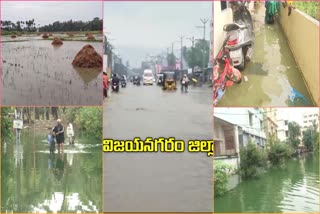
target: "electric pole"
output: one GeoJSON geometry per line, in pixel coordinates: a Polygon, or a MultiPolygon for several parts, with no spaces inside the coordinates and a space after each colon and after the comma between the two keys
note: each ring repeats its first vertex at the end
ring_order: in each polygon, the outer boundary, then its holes
{"type": "Polygon", "coordinates": [[[203,40],[205,40],[206,28],[206,23],[210,20],[206,19],[200,19],[200,20],[203,24],[203,26],[197,26],[197,28],[203,28],[204,29],[203,36],[203,40]]]}
{"type": "Polygon", "coordinates": [[[183,68],[183,64],[182,59],[183,55],[182,51],[183,53],[183,40],[184,36],[180,36],[181,43],[180,56],[180,67],[181,71],[183,68]]]}

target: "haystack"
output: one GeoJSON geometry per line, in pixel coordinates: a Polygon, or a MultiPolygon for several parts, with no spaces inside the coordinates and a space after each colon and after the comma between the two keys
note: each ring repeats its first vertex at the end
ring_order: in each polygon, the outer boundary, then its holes
{"type": "Polygon", "coordinates": [[[102,67],[103,60],[102,59],[101,55],[97,53],[95,49],[90,45],[86,45],[80,50],[74,59],[72,63],[73,66],[83,68],[98,68],[102,67]]]}
{"type": "Polygon", "coordinates": [[[55,37],[52,42],[52,45],[62,45],[63,43],[61,39],[57,37],[55,37]]]}
{"type": "Polygon", "coordinates": [[[95,37],[91,34],[90,33],[87,37],[87,40],[95,40],[95,37]]]}
{"type": "Polygon", "coordinates": [[[44,39],[50,38],[49,37],[47,33],[46,33],[44,33],[42,37],[44,39]]]}
{"type": "Polygon", "coordinates": [[[12,37],[10,38],[14,38],[18,37],[14,34],[10,36],[12,37]]]}

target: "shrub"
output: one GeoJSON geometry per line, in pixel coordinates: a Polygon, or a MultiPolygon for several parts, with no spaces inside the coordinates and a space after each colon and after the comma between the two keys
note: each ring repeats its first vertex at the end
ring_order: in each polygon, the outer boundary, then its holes
{"type": "Polygon", "coordinates": [[[259,173],[259,168],[264,166],[265,165],[265,161],[264,154],[261,150],[257,148],[255,144],[251,143],[250,143],[246,146],[241,148],[240,153],[240,160],[241,158],[240,167],[240,173],[243,178],[248,178],[257,177],[259,173]]]}
{"type": "Polygon", "coordinates": [[[286,159],[290,158],[292,154],[292,150],[288,144],[283,143],[280,143],[272,145],[268,154],[268,158],[272,165],[278,165],[283,163],[286,159]]]}
{"type": "Polygon", "coordinates": [[[227,191],[227,187],[228,179],[227,170],[232,170],[232,166],[228,164],[218,161],[214,161],[214,195],[216,196],[220,196],[224,195],[227,191]]]}

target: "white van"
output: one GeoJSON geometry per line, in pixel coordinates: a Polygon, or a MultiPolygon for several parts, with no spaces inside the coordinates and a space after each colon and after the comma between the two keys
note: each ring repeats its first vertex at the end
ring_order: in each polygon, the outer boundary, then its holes
{"type": "Polygon", "coordinates": [[[143,75],[143,85],[147,85],[148,84],[153,85],[154,79],[153,73],[151,69],[145,69],[143,75]]]}

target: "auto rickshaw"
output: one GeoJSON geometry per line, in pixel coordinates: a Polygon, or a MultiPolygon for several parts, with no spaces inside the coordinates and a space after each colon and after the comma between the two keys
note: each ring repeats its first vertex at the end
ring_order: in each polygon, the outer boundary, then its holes
{"type": "Polygon", "coordinates": [[[175,72],[168,71],[163,73],[163,90],[175,90],[177,89],[177,85],[175,76],[175,72]]]}

